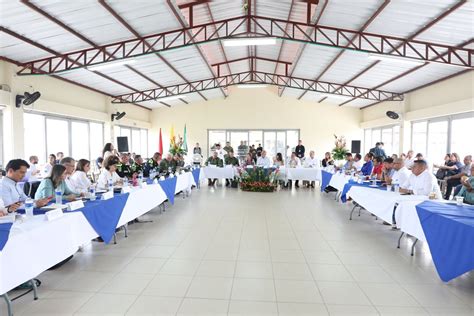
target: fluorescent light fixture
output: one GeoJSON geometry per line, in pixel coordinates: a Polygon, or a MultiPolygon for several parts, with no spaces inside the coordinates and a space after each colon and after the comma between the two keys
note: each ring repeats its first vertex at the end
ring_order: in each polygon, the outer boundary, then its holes
{"type": "Polygon", "coordinates": [[[393,55],[389,55],[379,54],[369,53],[368,58],[370,59],[382,61],[386,61],[394,63],[405,63],[412,64],[421,65],[425,63],[425,61],[421,60],[414,59],[412,58],[393,55]]]}
{"type": "Polygon", "coordinates": [[[248,38],[237,38],[227,39],[223,40],[223,45],[227,47],[244,46],[256,46],[271,45],[275,45],[276,43],[276,38],[272,37],[250,37],[248,38]]]}
{"type": "Polygon", "coordinates": [[[156,101],[161,102],[176,100],[182,98],[186,98],[186,95],[174,95],[170,96],[161,98],[157,98],[156,101]]]}
{"type": "Polygon", "coordinates": [[[120,60],[108,62],[90,66],[87,67],[88,70],[100,70],[117,67],[118,66],[133,64],[136,62],[134,59],[128,59],[124,60],[120,60]]]}
{"type": "Polygon", "coordinates": [[[254,88],[265,88],[268,86],[265,84],[259,84],[250,83],[246,84],[240,84],[236,86],[239,88],[249,89],[254,88]]]}

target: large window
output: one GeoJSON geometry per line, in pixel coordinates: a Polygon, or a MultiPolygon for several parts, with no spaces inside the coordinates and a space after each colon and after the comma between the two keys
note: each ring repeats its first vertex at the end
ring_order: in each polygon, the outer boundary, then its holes
{"type": "Polygon", "coordinates": [[[115,137],[127,137],[128,143],[129,152],[132,152],[138,154],[147,159],[148,155],[148,130],[128,127],[123,126],[119,126],[115,125],[114,128],[115,137]]]}
{"type": "Polygon", "coordinates": [[[424,154],[429,161],[433,163],[442,163],[445,154],[455,152],[459,154],[462,158],[467,155],[474,154],[474,140],[470,131],[474,125],[474,112],[470,112],[465,114],[443,117],[415,122],[412,123],[411,147],[415,152],[424,154]]]}
{"type": "Polygon", "coordinates": [[[62,152],[67,156],[71,156],[77,159],[84,159],[94,160],[99,156],[103,146],[104,133],[103,128],[103,123],[84,121],[70,118],[31,113],[24,113],[24,142],[25,158],[34,155],[38,156],[41,163],[46,163],[48,154],[62,152]]]}
{"type": "Polygon", "coordinates": [[[225,142],[229,141],[235,152],[242,141],[246,142],[248,146],[261,144],[267,152],[268,156],[271,158],[275,156],[279,151],[285,157],[287,153],[286,150],[287,145],[292,151],[296,147],[299,137],[299,130],[208,130],[208,155],[212,147],[217,143],[219,143],[223,146],[225,146],[225,142]]]}
{"type": "Polygon", "coordinates": [[[369,153],[370,149],[374,147],[377,142],[384,142],[384,149],[387,155],[395,154],[399,154],[399,146],[400,128],[398,124],[394,126],[388,126],[377,128],[369,129],[365,129],[364,134],[364,145],[365,153],[369,153]]]}

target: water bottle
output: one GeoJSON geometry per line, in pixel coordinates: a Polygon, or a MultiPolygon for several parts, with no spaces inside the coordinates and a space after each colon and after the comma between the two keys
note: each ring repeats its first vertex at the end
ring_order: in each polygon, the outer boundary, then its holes
{"type": "Polygon", "coordinates": [[[27,217],[33,217],[34,202],[33,199],[29,198],[25,200],[25,212],[27,217]]]}
{"type": "Polygon", "coordinates": [[[123,187],[128,187],[129,181],[127,177],[125,177],[123,181],[123,187]]]}
{"type": "Polygon", "coordinates": [[[168,169],[168,173],[171,174],[172,173],[172,169],[170,166],[168,169]]]}
{"type": "Polygon", "coordinates": [[[91,201],[95,201],[96,199],[95,188],[94,186],[90,186],[89,190],[90,198],[91,201]]]}
{"type": "Polygon", "coordinates": [[[114,187],[112,179],[109,179],[108,182],[108,191],[113,191],[114,187]]]}
{"type": "Polygon", "coordinates": [[[144,173],[140,172],[138,177],[138,181],[140,185],[143,181],[143,174],[144,173]]]}
{"type": "Polygon", "coordinates": [[[60,205],[62,204],[62,191],[58,188],[56,188],[55,191],[55,204],[60,205]]]}

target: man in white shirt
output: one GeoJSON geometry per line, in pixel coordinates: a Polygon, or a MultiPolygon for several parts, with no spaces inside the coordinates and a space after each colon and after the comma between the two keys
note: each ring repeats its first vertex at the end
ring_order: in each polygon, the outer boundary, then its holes
{"type": "Polygon", "coordinates": [[[319,159],[315,157],[315,152],[312,150],[311,149],[309,156],[304,159],[304,167],[309,168],[315,168],[320,166],[320,164],[319,159]]]}
{"type": "Polygon", "coordinates": [[[352,167],[356,172],[360,172],[362,168],[364,161],[363,163],[362,157],[358,152],[354,157],[352,167]]]}
{"type": "Polygon", "coordinates": [[[223,162],[225,158],[225,155],[228,153],[223,149],[221,149],[221,145],[220,144],[216,144],[215,152],[217,153],[218,158],[220,158],[223,162]]]}
{"type": "Polygon", "coordinates": [[[404,165],[407,169],[411,169],[414,163],[414,152],[413,150],[409,150],[407,153],[404,163],[404,165]]]}
{"type": "Polygon", "coordinates": [[[40,170],[37,169],[38,160],[39,160],[37,156],[30,156],[29,159],[30,163],[30,167],[28,170],[27,175],[29,175],[29,181],[33,181],[37,180],[40,173],[40,170]]]}
{"type": "Polygon", "coordinates": [[[265,155],[267,154],[265,150],[263,150],[260,157],[258,157],[257,161],[257,165],[258,167],[262,167],[267,168],[271,166],[271,162],[269,158],[265,155]]]}
{"type": "Polygon", "coordinates": [[[393,164],[393,168],[395,172],[391,178],[391,181],[387,182],[387,184],[396,184],[400,185],[400,188],[407,189],[408,181],[409,178],[411,174],[410,170],[407,169],[404,165],[404,161],[402,158],[398,158],[396,159],[395,159],[393,164]]]}
{"type": "Polygon", "coordinates": [[[75,168],[75,160],[71,157],[66,157],[62,159],[61,158],[60,164],[64,166],[66,169],[65,175],[66,174],[65,182],[67,186],[70,190],[74,192],[78,192],[78,190],[76,189],[74,181],[71,181],[71,176],[74,172],[75,168]]]}
{"type": "Polygon", "coordinates": [[[401,188],[399,193],[405,193],[417,195],[429,196],[432,192],[436,194],[436,199],[442,199],[440,188],[439,188],[436,177],[431,173],[429,172],[428,167],[426,161],[422,160],[415,160],[412,169],[412,173],[408,179],[407,184],[403,185],[407,188],[401,188]]]}

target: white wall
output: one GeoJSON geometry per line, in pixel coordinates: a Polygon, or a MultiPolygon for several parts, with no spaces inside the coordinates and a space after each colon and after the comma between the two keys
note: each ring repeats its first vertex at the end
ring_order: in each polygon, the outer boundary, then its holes
{"type": "Polygon", "coordinates": [[[362,120],[360,126],[362,129],[378,127],[386,125],[392,125],[397,122],[386,117],[386,111],[390,110],[398,112],[402,114],[402,118],[399,122],[401,126],[400,138],[401,150],[403,152],[410,150],[411,141],[410,137],[411,133],[411,122],[419,120],[464,113],[474,111],[474,71],[472,71],[412,92],[405,95],[405,100],[400,102],[385,102],[362,110],[362,120]]]}
{"type": "Polygon", "coordinates": [[[339,107],[335,104],[320,104],[315,102],[299,101],[294,98],[278,97],[276,87],[270,87],[259,89],[242,89],[235,87],[230,87],[228,99],[217,99],[184,105],[175,105],[170,108],[163,107],[153,110],[152,114],[153,138],[157,145],[157,131],[162,127],[164,150],[168,150],[170,128],[173,124],[176,133],[183,133],[184,124],[187,124],[188,146],[193,146],[195,142],[200,142],[202,149],[207,148],[207,129],[300,129],[300,136],[307,150],[314,149],[319,157],[334,147],[334,134],[345,136],[350,147],[350,140],[361,140],[362,132],[359,125],[362,113],[359,109],[348,107],[339,107]]]}
{"type": "Polygon", "coordinates": [[[113,139],[113,124],[109,116],[116,111],[124,111],[128,114],[120,121],[120,125],[132,126],[142,128],[151,128],[150,117],[151,111],[129,104],[118,105],[110,103],[110,97],[48,76],[17,76],[18,66],[0,60],[0,84],[7,84],[11,89],[9,101],[4,110],[4,161],[17,157],[24,157],[24,140],[23,115],[24,111],[33,111],[103,122],[105,127],[104,132],[105,143],[113,139]],[[19,109],[15,107],[15,95],[26,92],[41,91],[41,98],[32,105],[19,109]]]}

